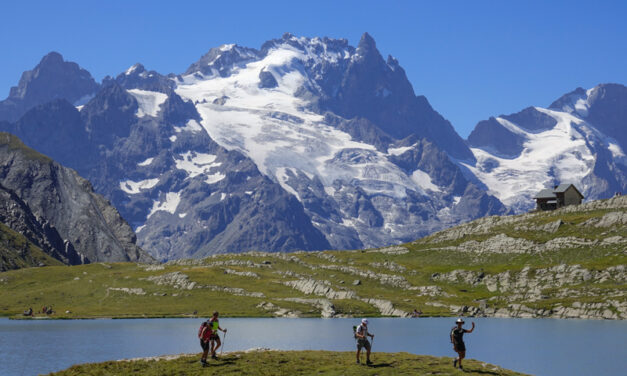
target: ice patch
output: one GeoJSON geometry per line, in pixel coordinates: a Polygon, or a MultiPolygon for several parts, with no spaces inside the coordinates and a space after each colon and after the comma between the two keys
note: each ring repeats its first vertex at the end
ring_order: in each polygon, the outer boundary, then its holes
{"type": "Polygon", "coordinates": [[[148,116],[156,117],[160,109],[160,107],[167,99],[167,95],[163,93],[151,91],[142,90],[138,89],[131,89],[126,91],[130,94],[134,96],[137,101],[138,107],[136,114],[137,117],[140,118],[148,116]]]}
{"type": "Polygon", "coordinates": [[[612,154],[613,158],[618,159],[625,158],[626,156],[622,149],[618,144],[614,143],[609,143],[608,148],[612,154]]]}
{"type": "Polygon", "coordinates": [[[433,184],[431,178],[429,174],[421,170],[416,170],[411,174],[411,179],[420,187],[424,190],[428,190],[436,192],[440,192],[441,190],[437,185],[433,184]]]}
{"type": "Polygon", "coordinates": [[[182,218],[181,219],[186,217],[187,215],[187,213],[180,213],[178,216],[180,217],[178,218],[182,218]]]}
{"type": "Polygon", "coordinates": [[[152,156],[151,158],[147,158],[147,159],[137,164],[137,166],[143,167],[141,166],[147,166],[151,164],[153,162],[154,158],[152,156]]]}
{"type": "Polygon", "coordinates": [[[201,125],[195,120],[194,121],[193,119],[188,121],[186,125],[183,127],[176,127],[175,125],[174,129],[176,133],[180,133],[186,131],[192,132],[193,133],[197,133],[202,131],[203,129],[201,125]]]}
{"type": "Polygon", "coordinates": [[[141,190],[150,189],[154,187],[159,181],[159,178],[152,179],[148,179],[141,181],[137,182],[129,180],[123,181],[120,182],[120,189],[128,194],[137,194],[141,192],[141,190]]]}
{"type": "Polygon", "coordinates": [[[300,200],[300,197],[293,187],[292,189],[292,187],[286,182],[289,180],[289,176],[287,174],[287,170],[289,169],[285,168],[281,167],[282,168],[277,168],[275,177],[276,176],[281,187],[289,193],[293,195],[300,200]]]}
{"type": "Polygon", "coordinates": [[[154,200],[153,205],[147,217],[147,219],[149,218],[158,211],[165,211],[169,213],[174,214],[181,200],[181,196],[180,192],[169,192],[165,194],[165,199],[163,202],[155,201],[154,200]]]}
{"type": "Polygon", "coordinates": [[[408,151],[412,149],[417,145],[415,144],[411,146],[410,146],[395,148],[388,148],[388,154],[391,155],[398,156],[403,154],[407,151],[408,151]]]}
{"type": "Polygon", "coordinates": [[[213,163],[217,157],[216,155],[201,153],[191,152],[187,152],[179,155],[182,159],[175,159],[176,168],[187,172],[190,178],[192,178],[202,174],[208,173],[211,168],[218,167],[222,164],[220,163],[213,163]]]}
{"type": "Polygon", "coordinates": [[[169,137],[169,140],[173,143],[176,141],[177,137],[176,135],[173,135],[169,137]]]}
{"type": "Polygon", "coordinates": [[[222,180],[227,176],[223,174],[218,172],[219,173],[211,174],[207,174],[206,176],[205,183],[209,185],[216,183],[222,180]]]}

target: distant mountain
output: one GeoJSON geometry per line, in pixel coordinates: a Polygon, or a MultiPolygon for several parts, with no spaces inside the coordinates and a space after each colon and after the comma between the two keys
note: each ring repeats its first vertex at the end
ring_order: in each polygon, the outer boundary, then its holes
{"type": "Polygon", "coordinates": [[[28,241],[50,256],[67,264],[76,264],[100,261],[152,261],[151,257],[135,245],[136,237],[129,225],[124,221],[115,208],[101,196],[94,193],[89,182],[81,177],[74,171],[60,165],[49,158],[27,147],[15,136],[0,131],[0,220],[2,224],[25,237],[28,241]]]}
{"type": "Polygon", "coordinates": [[[76,105],[84,104],[100,87],[88,72],[72,62],[65,62],[59,53],[51,52],[42,58],[41,62],[32,70],[24,72],[17,87],[11,87],[8,98],[0,102],[0,120],[15,121],[31,108],[38,105],[43,104],[55,99],[64,99],[76,105]]]}
{"type": "Polygon", "coordinates": [[[608,198],[618,192],[627,192],[627,87],[617,84],[602,84],[588,90],[580,88],[559,98],[547,108],[529,107],[520,112],[479,122],[467,140],[476,158],[476,163],[460,162],[493,194],[505,204],[518,212],[527,210],[535,206],[532,196],[542,189],[561,183],[574,183],[588,199],[608,198]]]}
{"type": "Polygon", "coordinates": [[[57,99],[34,106],[17,121],[0,124],[0,129],[19,135],[26,144],[73,168],[91,181],[97,191],[109,199],[137,231],[139,244],[160,259],[202,256],[219,252],[345,249],[381,246],[408,241],[458,223],[491,214],[505,213],[506,208],[460,168],[456,161],[475,162],[473,154],[449,123],[421,96],[416,96],[402,68],[394,58],[382,59],[372,38],[365,33],[357,47],[350,46],[346,40],[296,37],[288,34],[267,42],[258,49],[229,45],[213,48],[183,74],[164,76],[137,63],[116,77],[105,79],[93,98],[83,106],[66,99],[57,99]]]}

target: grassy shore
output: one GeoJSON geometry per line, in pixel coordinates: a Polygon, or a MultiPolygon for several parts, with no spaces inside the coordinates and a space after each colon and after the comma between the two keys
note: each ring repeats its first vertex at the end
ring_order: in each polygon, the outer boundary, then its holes
{"type": "Polygon", "coordinates": [[[0,316],[17,317],[30,306],[36,311],[50,304],[56,312],[52,318],[82,318],[115,317],[119,318],[208,316],[213,310],[219,310],[223,316],[242,317],[399,316],[418,308],[424,316],[476,315],[527,317],[576,317],[585,314],[592,318],[627,318],[625,278],[627,227],[619,222],[608,225],[608,216],[625,214],[627,201],[608,207],[587,207],[511,217],[486,218],[444,231],[414,242],[388,248],[350,251],[300,252],[286,254],[254,253],[218,255],[202,260],[180,260],[160,265],[145,265],[130,263],[99,263],[76,266],[53,266],[23,269],[0,273],[0,316]]]}
{"type": "Polygon", "coordinates": [[[229,353],[217,360],[211,360],[208,367],[201,367],[199,361],[200,355],[175,357],[174,359],[159,359],[120,361],[78,365],[51,375],[58,376],[101,375],[183,375],[187,376],[202,375],[262,375],[275,376],[284,375],[288,376],[301,375],[334,375],[340,376],[360,375],[499,375],[523,375],[497,366],[474,360],[464,360],[464,370],[454,369],[452,363],[453,358],[415,355],[404,353],[373,353],[373,366],[355,365],[355,354],[351,352],[305,351],[252,351],[229,353]]]}

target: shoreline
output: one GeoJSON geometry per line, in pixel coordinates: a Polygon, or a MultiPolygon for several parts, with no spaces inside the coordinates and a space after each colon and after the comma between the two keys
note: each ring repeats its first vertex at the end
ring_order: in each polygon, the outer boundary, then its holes
{"type": "MultiPolygon", "coordinates": [[[[365,316],[339,317],[328,317],[312,316],[290,317],[254,316],[222,316],[222,318],[229,319],[274,319],[278,318],[299,319],[352,319],[365,317],[366,318],[407,319],[449,318],[463,317],[469,319],[481,318],[502,319],[539,320],[575,320],[598,321],[625,321],[625,319],[611,318],[568,317],[555,317],[551,316],[543,317],[499,316],[490,316],[436,315],[425,315],[418,317],[404,317],[363,315],[365,316]]],[[[0,315],[0,319],[5,319],[17,321],[23,320],[26,321],[32,320],[36,321],[55,320],[116,320],[161,319],[200,319],[211,316],[195,315],[197,316],[180,315],[168,316],[170,315],[158,316],[108,316],[86,317],[27,317],[4,315],[0,315]]]]}

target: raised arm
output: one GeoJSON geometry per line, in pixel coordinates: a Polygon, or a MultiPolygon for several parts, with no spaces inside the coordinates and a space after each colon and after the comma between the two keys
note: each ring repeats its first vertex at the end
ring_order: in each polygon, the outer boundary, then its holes
{"type": "Polygon", "coordinates": [[[472,321],[472,326],[470,330],[465,330],[466,333],[472,333],[474,331],[475,327],[475,323],[473,322],[472,321]]]}

